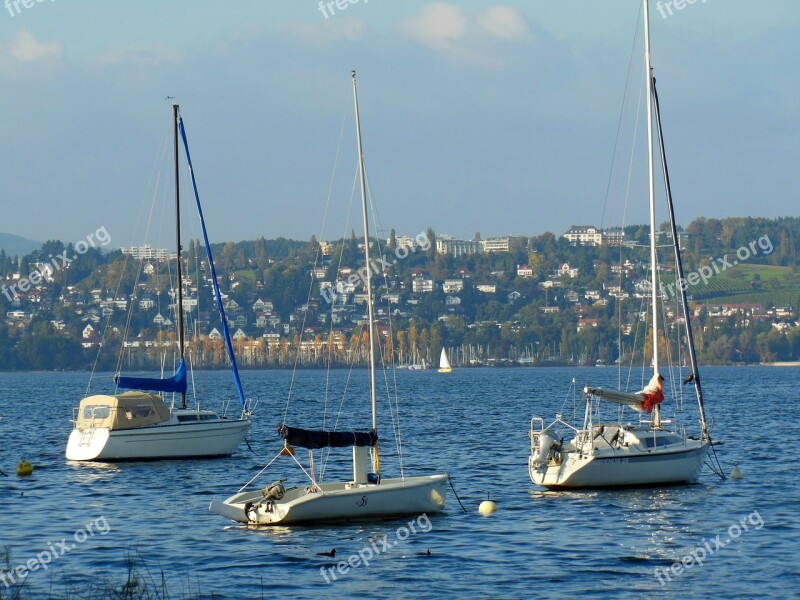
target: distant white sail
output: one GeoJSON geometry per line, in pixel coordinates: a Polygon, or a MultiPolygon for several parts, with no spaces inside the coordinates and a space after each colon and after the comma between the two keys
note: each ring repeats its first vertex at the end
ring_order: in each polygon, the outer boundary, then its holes
{"type": "Polygon", "coordinates": [[[446,353],[445,348],[442,348],[440,359],[440,364],[439,366],[440,370],[451,370],[451,365],[449,361],[446,353]]]}

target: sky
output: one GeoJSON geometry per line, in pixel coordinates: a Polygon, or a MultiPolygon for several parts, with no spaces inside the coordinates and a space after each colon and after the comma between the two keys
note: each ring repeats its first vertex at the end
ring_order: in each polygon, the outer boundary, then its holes
{"type": "MultiPolygon", "coordinates": [[[[640,0],[531,0],[436,2],[421,0],[352,0],[321,4],[315,0],[11,0],[0,8],[0,231],[38,240],[77,241],[105,226],[115,247],[149,242],[166,246],[173,227],[167,201],[172,191],[168,95],[180,103],[212,242],[261,238],[337,239],[361,222],[352,191],[357,163],[350,70],[357,69],[365,160],[378,232],[414,235],[427,229],[462,237],[561,233],[574,224],[616,226],[647,221],[643,42],[640,0]]],[[[797,215],[800,149],[800,3],[795,0],[650,1],[651,44],[678,222],[684,226],[697,217],[797,215]]]]}

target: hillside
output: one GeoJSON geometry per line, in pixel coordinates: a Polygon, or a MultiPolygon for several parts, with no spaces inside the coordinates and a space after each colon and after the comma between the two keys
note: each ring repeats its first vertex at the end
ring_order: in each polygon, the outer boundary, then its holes
{"type": "MultiPolygon", "coordinates": [[[[643,331],[648,313],[648,251],[635,243],[619,245],[578,245],[549,233],[531,237],[456,240],[428,231],[413,238],[393,235],[374,242],[376,314],[385,357],[399,365],[429,362],[446,346],[454,364],[609,364],[623,359],[647,360],[643,331]]],[[[117,350],[100,352],[100,367],[114,370],[123,337],[127,364],[135,368],[157,368],[164,353],[175,347],[174,261],[90,250],[63,268],[38,279],[32,275],[65,247],[52,241],[22,259],[23,268],[0,253],[1,307],[6,318],[0,325],[0,369],[86,368],[93,363],[100,344],[117,350]]],[[[243,367],[292,366],[297,360],[305,366],[364,364],[367,354],[363,329],[365,302],[363,278],[359,274],[363,252],[356,237],[333,241],[260,240],[214,245],[217,271],[231,331],[236,333],[239,362],[243,367]]],[[[741,363],[800,359],[800,330],[797,325],[800,290],[795,249],[800,241],[800,219],[699,219],[686,228],[685,273],[700,357],[704,362],[741,363]]],[[[204,250],[192,241],[184,252],[184,310],[190,331],[200,334],[191,349],[195,365],[214,368],[226,366],[204,250]]],[[[662,251],[664,315],[669,331],[676,332],[682,318],[674,303],[677,287],[671,255],[662,251]]],[[[633,243],[648,239],[647,227],[628,228],[633,243]]]]}
{"type": "Polygon", "coordinates": [[[41,247],[41,243],[12,234],[4,233],[0,233],[0,250],[10,257],[17,256],[24,256],[29,254],[41,247]]]}

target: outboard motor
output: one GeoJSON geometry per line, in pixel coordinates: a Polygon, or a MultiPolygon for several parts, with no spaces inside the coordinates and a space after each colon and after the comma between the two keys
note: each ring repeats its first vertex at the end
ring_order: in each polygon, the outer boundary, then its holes
{"type": "Polygon", "coordinates": [[[262,492],[265,499],[269,501],[278,501],[282,499],[285,493],[285,489],[281,481],[278,481],[271,484],[265,488],[262,492]]]}
{"type": "Polygon", "coordinates": [[[558,440],[550,429],[545,429],[537,436],[536,445],[536,450],[533,462],[533,467],[543,467],[548,464],[551,450],[558,449],[560,445],[558,440]]]}

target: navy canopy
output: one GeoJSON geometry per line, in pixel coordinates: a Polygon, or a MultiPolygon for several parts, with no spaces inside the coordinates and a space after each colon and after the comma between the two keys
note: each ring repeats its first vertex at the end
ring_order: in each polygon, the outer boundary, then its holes
{"type": "Polygon", "coordinates": [[[321,430],[309,430],[289,427],[284,424],[280,424],[277,429],[281,437],[289,444],[311,449],[316,449],[328,447],[369,446],[375,446],[379,440],[375,431],[365,432],[332,432],[321,430]]]}

